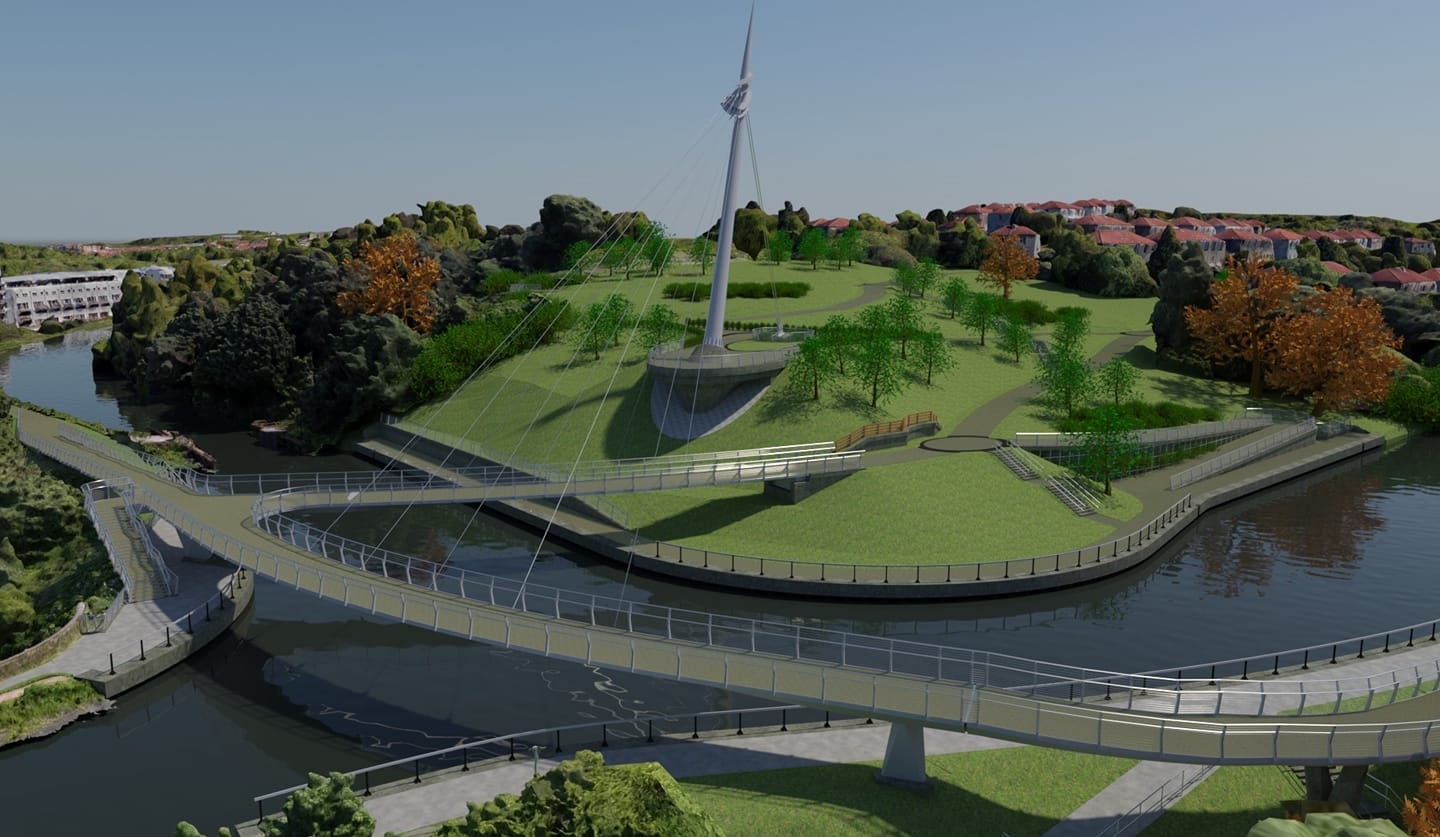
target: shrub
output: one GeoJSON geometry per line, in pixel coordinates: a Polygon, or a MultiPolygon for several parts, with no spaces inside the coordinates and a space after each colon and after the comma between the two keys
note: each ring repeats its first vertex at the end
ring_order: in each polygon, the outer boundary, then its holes
{"type": "MultiPolygon", "coordinates": [[[[777,298],[800,298],[806,296],[811,288],[809,283],[797,281],[771,283],[763,282],[746,282],[728,283],[727,288],[727,298],[762,299],[777,298]]],[[[687,301],[709,300],[711,287],[707,282],[674,282],[664,286],[662,293],[665,298],[687,301]]]]}
{"type": "Polygon", "coordinates": [[[53,335],[62,333],[66,327],[57,319],[52,317],[44,320],[38,328],[38,333],[46,335],[53,335]]]}
{"type": "Polygon", "coordinates": [[[1007,319],[1013,319],[1032,326],[1053,323],[1057,320],[1057,313],[1053,312],[1043,303],[1037,300],[1021,299],[1007,299],[1001,298],[1001,316],[1007,319]]]}
{"type": "MultiPolygon", "coordinates": [[[[1168,401],[1150,402],[1132,400],[1122,403],[1118,408],[1121,414],[1136,421],[1141,429],[1151,429],[1177,426],[1221,419],[1221,414],[1212,408],[1186,405],[1168,401]]],[[[1081,432],[1088,418],[1099,408],[1093,407],[1080,407],[1075,410],[1074,415],[1057,423],[1057,428],[1062,432],[1081,432]]]]}
{"type": "Polygon", "coordinates": [[[494,363],[536,346],[555,342],[573,323],[575,312],[562,302],[546,299],[527,312],[518,308],[497,309],[483,318],[452,326],[429,340],[413,364],[412,392],[419,399],[426,400],[450,393],[464,382],[477,368],[494,363]]]}

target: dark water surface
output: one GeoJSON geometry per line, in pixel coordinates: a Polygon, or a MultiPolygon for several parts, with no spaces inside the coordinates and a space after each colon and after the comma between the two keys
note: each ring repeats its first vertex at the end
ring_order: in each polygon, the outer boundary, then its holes
{"type": "MultiPolygon", "coordinates": [[[[253,609],[228,637],[162,677],[120,697],[118,709],[46,740],[0,752],[0,802],[5,834],[80,833],[104,822],[117,834],[163,834],[184,817],[209,832],[217,825],[253,816],[252,796],[302,781],[305,771],[345,770],[491,733],[655,712],[686,712],[755,704],[721,692],[511,653],[388,623],[261,581],[253,609]]],[[[462,507],[419,507],[398,522],[385,543],[395,549],[444,550],[458,565],[501,574],[524,574],[541,583],[695,609],[770,617],[1125,670],[1158,668],[1305,644],[1422,621],[1440,615],[1433,591],[1440,585],[1435,546],[1440,533],[1440,441],[1420,438],[1395,455],[1372,455],[1286,485],[1209,515],[1159,559],[1111,580],[1036,596],[967,603],[876,604],[824,603],[748,597],[645,577],[538,540],[535,534],[462,507]]],[[[0,381],[12,395],[116,426],[185,429],[230,472],[361,468],[352,457],[286,457],[264,450],[242,428],[206,423],[178,409],[137,405],[122,386],[92,382],[87,334],[70,334],[64,343],[28,347],[0,362],[0,381]]],[[[377,540],[394,522],[393,513],[368,511],[336,522],[336,532],[377,540]]]]}

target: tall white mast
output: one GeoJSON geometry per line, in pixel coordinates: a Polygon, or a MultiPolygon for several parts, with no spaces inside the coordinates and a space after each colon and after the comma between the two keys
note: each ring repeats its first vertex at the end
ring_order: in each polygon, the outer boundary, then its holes
{"type": "Polygon", "coordinates": [[[748,109],[751,82],[750,61],[750,49],[754,10],[752,6],[739,80],[734,90],[722,103],[722,107],[734,120],[723,200],[715,265],[703,345],[723,347],[723,323],[728,286],[729,258],[733,241],[735,206],[735,182],[740,160],[742,134],[748,109]]]}

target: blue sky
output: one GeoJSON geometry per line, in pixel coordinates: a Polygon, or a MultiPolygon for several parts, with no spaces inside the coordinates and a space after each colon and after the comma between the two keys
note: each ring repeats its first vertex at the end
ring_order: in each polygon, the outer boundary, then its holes
{"type": "MultiPolygon", "coordinates": [[[[719,211],[718,181],[729,133],[717,110],[737,76],[748,3],[639,0],[604,2],[305,3],[11,2],[0,16],[7,37],[0,58],[0,240],[125,238],[195,232],[330,229],[437,199],[473,203],[483,223],[532,223],[546,194],[584,194],[608,209],[640,208],[687,235],[709,225],[719,211]]],[[[765,205],[789,199],[820,217],[959,207],[972,202],[1120,197],[1165,210],[1181,203],[1209,210],[1382,214],[1418,221],[1440,217],[1434,162],[1440,123],[1433,82],[1440,77],[1440,2],[1208,2],[877,2],[761,0],[757,8],[751,120],[765,205]]],[[[756,197],[748,169],[742,199],[756,197]]]]}

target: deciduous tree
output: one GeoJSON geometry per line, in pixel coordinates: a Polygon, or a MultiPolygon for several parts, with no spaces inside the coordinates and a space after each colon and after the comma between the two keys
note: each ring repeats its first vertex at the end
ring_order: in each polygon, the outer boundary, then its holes
{"type": "Polygon", "coordinates": [[[955,319],[957,315],[965,309],[971,294],[968,285],[962,277],[957,275],[951,277],[945,284],[941,290],[941,302],[943,307],[949,314],[951,319],[955,319]]]}
{"type": "Polygon", "coordinates": [[[364,284],[362,289],[343,291],[337,297],[337,305],[348,314],[393,314],[415,330],[423,333],[429,331],[434,318],[432,294],[440,278],[439,262],[420,253],[417,239],[409,235],[395,235],[373,242],[366,242],[360,245],[358,260],[351,263],[351,270],[364,284]]]}
{"type": "Polygon", "coordinates": [[[684,334],[685,329],[683,321],[673,308],[660,302],[650,306],[639,320],[638,329],[645,348],[653,347],[677,338],[684,334]]]}
{"type": "Polygon", "coordinates": [[[1066,347],[1052,347],[1041,364],[1037,382],[1041,387],[1040,400],[1054,413],[1072,418],[1076,409],[1090,399],[1094,385],[1092,371],[1086,359],[1077,349],[1066,347]]]}
{"type": "Polygon", "coordinates": [[[707,274],[710,261],[715,257],[716,243],[703,234],[693,240],[688,251],[689,255],[700,267],[700,274],[707,274]]]}
{"type": "Polygon", "coordinates": [[[818,270],[818,263],[826,258],[829,248],[829,241],[825,232],[817,228],[812,228],[803,235],[799,244],[799,252],[801,257],[812,264],[812,269],[818,270]]]}
{"type": "Polygon", "coordinates": [[[822,341],[831,357],[831,361],[841,376],[847,375],[847,360],[852,352],[858,331],[857,325],[844,315],[835,314],[829,317],[819,331],[817,335],[822,341]]]}
{"type": "Polygon", "coordinates": [[[889,318],[879,305],[862,310],[851,359],[851,369],[854,376],[869,391],[871,408],[904,390],[904,365],[888,327],[889,318]]]}
{"type": "Polygon", "coordinates": [[[1386,323],[1378,304],[1371,298],[1356,298],[1351,290],[1343,287],[1313,295],[1297,311],[1274,322],[1269,340],[1272,356],[1266,370],[1266,383],[1288,394],[1310,397],[1315,416],[1379,403],[1387,397],[1393,375],[1404,363],[1394,352],[1401,344],[1386,323]]]}
{"type": "Polygon", "coordinates": [[[940,277],[940,269],[938,264],[932,257],[922,257],[914,268],[915,274],[913,284],[918,297],[923,300],[926,293],[938,284],[940,277]]]}
{"type": "Polygon", "coordinates": [[[769,238],[766,245],[767,254],[771,261],[778,265],[781,261],[790,261],[794,245],[794,241],[790,233],[783,229],[777,229],[769,238]]]}
{"type": "Polygon", "coordinates": [[[1275,323],[1292,309],[1299,286],[1298,278],[1282,269],[1253,257],[1242,260],[1232,258],[1227,261],[1229,276],[1211,286],[1212,305],[1207,310],[1194,305],[1185,308],[1186,323],[1192,337],[1200,343],[1200,351],[1215,363],[1242,361],[1250,365],[1250,396],[1257,397],[1263,393],[1267,363],[1271,352],[1271,332],[1275,323]]]}
{"type": "Polygon", "coordinates": [[[901,359],[906,359],[909,342],[921,328],[921,316],[919,307],[915,299],[907,294],[902,293],[892,297],[885,306],[885,314],[888,320],[888,329],[895,340],[899,340],[899,351],[901,359]]]}
{"type": "Polygon", "coordinates": [[[1033,350],[1033,336],[1030,328],[1024,321],[1017,318],[1008,318],[999,332],[997,346],[1001,351],[1012,355],[1016,363],[1020,362],[1022,355],[1033,350]]]}
{"type": "Polygon", "coordinates": [[[971,294],[962,314],[962,324],[979,335],[980,345],[985,345],[987,331],[995,327],[1001,308],[1001,298],[992,293],[979,292],[971,294]]]}
{"type": "Polygon", "coordinates": [[[1104,405],[1092,411],[1084,423],[1082,431],[1077,440],[1080,447],[1080,470],[1088,476],[1102,483],[1105,495],[1112,495],[1112,480],[1133,470],[1143,461],[1145,453],[1138,439],[1139,422],[1112,405],[1104,405]]]}
{"type": "Polygon", "coordinates": [[[1004,298],[1010,298],[1014,282],[1033,280],[1038,273],[1039,266],[1037,261],[1020,242],[1019,236],[1008,235],[994,237],[991,251],[981,266],[977,281],[995,286],[1004,298]]]}
{"type": "Polygon", "coordinates": [[[822,386],[832,381],[839,372],[836,363],[836,356],[824,338],[817,335],[803,341],[799,344],[797,354],[787,363],[788,385],[793,391],[804,393],[813,400],[819,400],[822,386]]]}
{"type": "Polygon", "coordinates": [[[1116,357],[1101,366],[1095,373],[1097,390],[1105,397],[1109,398],[1115,406],[1132,398],[1139,380],[1139,371],[1124,357],[1116,357]]]}
{"type": "Polygon", "coordinates": [[[848,227],[837,237],[836,242],[839,256],[846,266],[852,265],[855,261],[864,257],[867,248],[856,227],[854,224],[848,227]]]}
{"type": "Polygon", "coordinates": [[[926,386],[931,385],[934,373],[943,373],[955,367],[957,363],[952,346],[937,327],[920,329],[914,336],[912,358],[916,367],[924,370],[926,386]]]}
{"type": "Polygon", "coordinates": [[[355,794],[351,787],[352,778],[340,772],[331,772],[328,777],[313,773],[309,774],[307,786],[293,793],[284,803],[282,820],[265,819],[258,824],[264,837],[306,837],[323,834],[333,837],[370,837],[374,830],[376,820],[364,808],[362,799],[355,794]]]}

